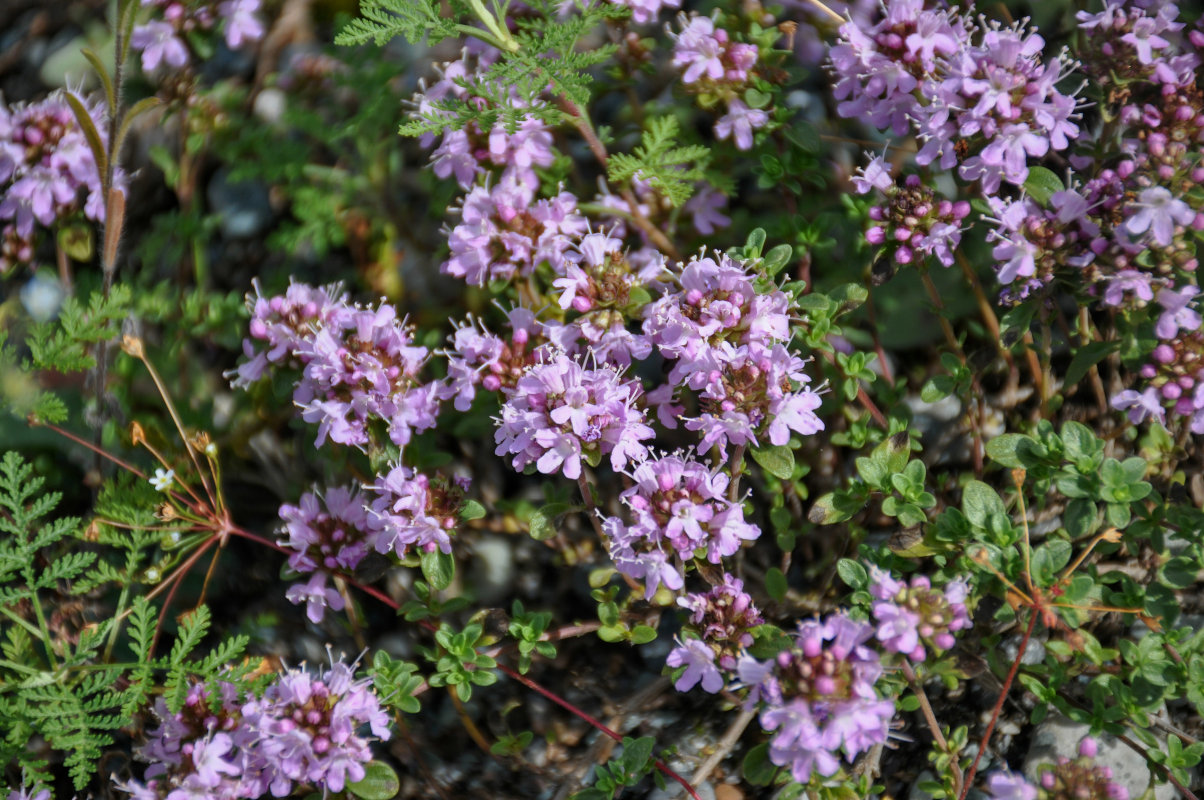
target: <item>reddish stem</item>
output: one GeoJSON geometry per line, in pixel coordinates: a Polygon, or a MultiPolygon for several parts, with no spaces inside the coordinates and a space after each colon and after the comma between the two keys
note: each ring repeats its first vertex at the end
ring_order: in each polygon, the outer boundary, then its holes
{"type": "Polygon", "coordinates": [[[1033,610],[1030,614],[1030,621],[1020,642],[1017,654],[1005,679],[977,753],[966,775],[958,800],[965,800],[977,771],[978,765],[988,745],[1001,712],[1004,703],[1016,676],[1028,644],[1034,631],[1038,614],[1033,610]]]}
{"type": "MultiPolygon", "coordinates": [[[[504,664],[498,663],[497,668],[508,676],[564,708],[612,739],[621,742],[623,737],[618,733],[564,699],[539,685],[530,679],[504,664]]],[[[655,763],[657,769],[680,784],[694,800],[701,800],[695,789],[681,776],[672,770],[658,759],[655,763]]]]}

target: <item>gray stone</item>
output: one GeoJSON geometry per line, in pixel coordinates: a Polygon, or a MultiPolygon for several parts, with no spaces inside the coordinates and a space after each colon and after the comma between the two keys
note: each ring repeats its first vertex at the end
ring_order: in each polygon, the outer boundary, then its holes
{"type": "MultiPolygon", "coordinates": [[[[1052,715],[1038,726],[1023,764],[1023,772],[1030,781],[1036,783],[1039,779],[1039,766],[1048,763],[1056,763],[1059,756],[1074,760],[1078,755],[1079,742],[1088,734],[1089,725],[1074,722],[1060,715],[1052,715]]],[[[1096,762],[1112,769],[1114,781],[1126,788],[1130,797],[1138,798],[1145,792],[1150,780],[1150,772],[1144,757],[1114,737],[1105,734],[1094,737],[1099,746],[1096,762]]],[[[1164,784],[1155,788],[1154,800],[1173,800],[1178,794],[1171,784],[1164,784]]]]}
{"type": "Polygon", "coordinates": [[[485,606],[495,605],[510,594],[515,572],[514,555],[510,541],[505,537],[485,535],[481,537],[474,545],[475,556],[470,565],[470,581],[478,602],[485,606]]]}
{"type": "Polygon", "coordinates": [[[228,239],[250,238],[262,233],[271,221],[273,216],[267,186],[258,180],[233,182],[228,169],[223,168],[216,171],[207,188],[207,197],[211,210],[218,214],[222,233],[228,239]]]}
{"type": "MultiPolygon", "coordinates": [[[[1030,638],[1021,661],[1022,665],[1030,666],[1042,663],[1045,657],[1045,640],[1049,634],[1036,634],[1030,638]]],[[[1003,641],[1001,647],[1005,662],[1010,662],[1014,661],[1018,652],[1021,638],[1018,634],[1003,641]]]]}

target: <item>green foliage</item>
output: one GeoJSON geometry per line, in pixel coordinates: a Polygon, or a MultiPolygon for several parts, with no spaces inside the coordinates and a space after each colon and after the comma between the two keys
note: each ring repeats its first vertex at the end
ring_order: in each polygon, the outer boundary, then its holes
{"type": "Polygon", "coordinates": [[[445,622],[435,633],[436,648],[421,648],[423,655],[435,665],[435,672],[429,676],[428,683],[434,687],[453,686],[460,701],[470,700],[473,686],[488,686],[497,682],[497,674],[491,670],[497,665],[495,659],[477,651],[483,637],[483,627],[476,623],[471,623],[458,632],[445,622]]]}
{"type": "Polygon", "coordinates": [[[537,653],[547,659],[555,659],[556,647],[551,642],[542,640],[552,619],[551,612],[527,612],[520,600],[514,600],[508,632],[518,641],[519,658],[518,671],[524,674],[529,670],[533,654],[537,653]]]}
{"type": "Polygon", "coordinates": [[[390,800],[400,792],[400,780],[390,765],[374,760],[366,764],[364,777],[358,781],[347,783],[347,793],[363,800],[390,800]]]}
{"type": "Polygon", "coordinates": [[[437,3],[408,0],[361,0],[359,10],[362,17],[351,21],[335,38],[335,44],[347,46],[373,42],[379,47],[398,36],[404,36],[408,41],[416,43],[425,39],[432,44],[456,35],[458,26],[453,18],[467,13],[467,4],[462,2],[451,3],[453,17],[444,17],[437,3]]]}
{"type": "Polygon", "coordinates": [[[395,659],[383,650],[377,650],[373,657],[373,663],[370,674],[379,696],[390,706],[404,713],[413,714],[420,710],[420,702],[413,694],[423,683],[423,678],[418,672],[418,666],[412,663],[395,659]]]}
{"type": "Polygon", "coordinates": [[[705,177],[705,169],[709,156],[709,149],[700,145],[675,146],[680,138],[678,122],[673,115],[650,119],[642,137],[642,145],[635,147],[631,155],[619,153],[612,154],[607,163],[608,177],[612,182],[621,183],[635,179],[646,181],[663,194],[672,206],[677,207],[685,203],[693,193],[694,185],[705,177]]]}
{"type": "Polygon", "coordinates": [[[922,524],[928,520],[926,510],[936,506],[936,497],[926,489],[926,469],[922,461],[910,459],[911,441],[907,434],[896,434],[877,445],[868,457],[860,457],[855,460],[858,478],[850,482],[849,486],[829,493],[819,498],[810,510],[809,519],[817,524],[832,524],[850,519],[862,510],[875,493],[883,495],[881,511],[888,516],[897,518],[902,525],[910,527],[922,524]]]}
{"type": "Polygon", "coordinates": [[[655,768],[655,760],[653,753],[656,743],[654,737],[644,737],[637,739],[624,737],[622,741],[622,754],[617,758],[611,759],[607,764],[597,767],[595,771],[596,777],[593,785],[572,795],[573,800],[613,800],[623,788],[634,786],[651,773],[656,775],[658,782],[663,785],[663,780],[658,772],[654,772],[655,768]]]}
{"type": "MultiPolygon", "coordinates": [[[[61,501],[58,493],[38,494],[45,479],[33,475],[32,467],[11,451],[0,460],[0,613],[10,624],[0,645],[0,719],[6,720],[6,735],[0,743],[0,764],[18,763],[32,780],[49,780],[46,764],[37,760],[31,740],[39,736],[60,756],[77,790],[87,785],[106,747],[113,743],[113,732],[130,724],[150,697],[153,673],[166,673],[163,689],[171,707],[180,708],[189,681],[237,680],[247,668],[228,669],[227,664],[241,656],[248,637],[229,638],[200,659],[190,657],[209,627],[209,612],[203,605],[185,619],[169,656],[155,659],[151,653],[158,617],[156,609],[144,596],[136,596],[128,607],[124,605],[152,542],[145,533],[124,531],[123,556],[112,561],[81,545],[78,518],[45,519],[61,501]],[[103,586],[121,586],[118,609],[107,619],[72,629],[46,612],[62,605],[68,596],[92,592],[103,586]],[[123,626],[133,662],[115,663],[110,658],[123,626]]],[[[104,493],[100,507],[127,520],[142,515],[131,508],[132,496],[104,493]]],[[[103,526],[93,532],[94,543],[103,546],[118,538],[103,526]]]]}

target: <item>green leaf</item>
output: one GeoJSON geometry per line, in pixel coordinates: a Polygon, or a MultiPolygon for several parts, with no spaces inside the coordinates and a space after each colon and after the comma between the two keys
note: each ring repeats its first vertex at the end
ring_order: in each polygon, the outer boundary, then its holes
{"type": "Polygon", "coordinates": [[[757,786],[769,786],[778,770],[777,766],[770,761],[768,753],[768,743],[763,742],[751,748],[743,760],[741,769],[744,779],[750,784],[757,786]]]}
{"type": "Polygon", "coordinates": [[[421,569],[429,584],[436,590],[443,590],[450,586],[455,574],[455,560],[453,555],[449,553],[445,554],[437,548],[434,552],[423,552],[420,557],[421,569]]]}
{"type": "Polygon", "coordinates": [[[648,736],[635,739],[624,737],[622,744],[624,749],[622,761],[629,775],[637,775],[645,771],[649,765],[655,745],[655,737],[648,736]]]}
{"type": "Polygon", "coordinates": [[[651,119],[642,137],[642,145],[635,147],[631,155],[619,153],[612,154],[606,163],[609,180],[615,183],[622,183],[634,179],[646,181],[663,194],[672,206],[676,207],[685,203],[692,195],[694,185],[705,178],[705,167],[710,157],[709,149],[700,145],[675,147],[681,137],[676,117],[667,116],[651,119]]]}
{"type": "Polygon", "coordinates": [[[100,135],[90,114],[80,99],[71,90],[62,94],[70,106],[78,124],[85,134],[85,138],[92,152],[97,169],[99,179],[103,180],[107,169],[108,157],[100,135]]]}
{"type": "Polygon", "coordinates": [[[1159,577],[1162,583],[1175,589],[1185,589],[1195,584],[1199,570],[1199,564],[1193,559],[1181,556],[1171,559],[1160,568],[1159,577]]]}
{"type": "Polygon", "coordinates": [[[1122,342],[1118,341],[1090,342],[1079,347],[1067,368],[1064,378],[1064,385],[1071,386],[1078,384],[1086,375],[1089,370],[1109,355],[1120,348],[1122,342]]]}
{"type": "Polygon", "coordinates": [[[761,265],[765,272],[770,276],[774,276],[784,268],[789,263],[793,253],[793,248],[787,244],[782,244],[774,247],[765,255],[761,265]]]}
{"type": "Polygon", "coordinates": [[[657,637],[657,630],[647,625],[636,625],[632,630],[630,636],[630,641],[634,644],[640,645],[654,641],[657,637]]]}
{"type": "Polygon", "coordinates": [[[789,480],[793,474],[795,463],[794,452],[786,445],[769,445],[751,449],[752,458],[767,472],[782,480],[789,480]]]}
{"type": "Polygon", "coordinates": [[[841,558],[837,564],[837,572],[844,583],[854,590],[864,589],[868,585],[869,579],[868,572],[860,562],[847,558],[841,558]]]}
{"type": "Polygon", "coordinates": [[[765,578],[765,588],[768,594],[775,600],[780,601],[785,597],[788,587],[787,581],[783,572],[777,567],[771,567],[766,571],[765,578]]]}
{"type": "Polygon", "coordinates": [[[577,508],[571,504],[558,502],[544,505],[531,513],[529,521],[529,532],[532,538],[538,541],[544,541],[557,535],[559,519],[565,514],[577,508]]]}
{"type": "Polygon", "coordinates": [[[1031,558],[1034,582],[1040,586],[1051,586],[1056,579],[1058,572],[1069,563],[1072,552],[1072,547],[1069,542],[1062,539],[1051,539],[1035,549],[1031,558]]]}
{"type": "Polygon", "coordinates": [[[475,500],[470,499],[465,502],[460,512],[460,519],[463,521],[469,521],[483,518],[486,514],[486,510],[482,504],[475,500]]]}
{"type": "Polygon", "coordinates": [[[996,491],[988,485],[980,481],[972,480],[963,488],[962,509],[967,519],[978,528],[989,529],[988,522],[992,517],[1005,515],[1005,508],[1002,500],[996,491]]]}
{"type": "Polygon", "coordinates": [[[1001,465],[1010,468],[1028,468],[1032,463],[1024,457],[1024,452],[1036,444],[1033,439],[1027,435],[1015,433],[1005,433],[990,440],[986,445],[986,453],[992,460],[1001,465]]]}
{"type": "Polygon", "coordinates": [[[1059,177],[1049,169],[1039,166],[1031,166],[1024,184],[1025,191],[1037,202],[1043,206],[1047,206],[1052,195],[1065,190],[1065,186],[1059,177]]]}
{"type": "Polygon", "coordinates": [[[400,792],[400,783],[397,775],[390,766],[382,762],[374,760],[365,765],[365,775],[363,779],[347,784],[347,791],[363,800],[390,800],[400,792]]]}

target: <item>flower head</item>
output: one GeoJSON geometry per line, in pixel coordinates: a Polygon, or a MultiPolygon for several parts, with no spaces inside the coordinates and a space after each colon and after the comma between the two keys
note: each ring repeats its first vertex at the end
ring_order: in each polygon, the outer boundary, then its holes
{"type": "Polygon", "coordinates": [[[581,476],[583,458],[594,461],[608,454],[612,467],[620,471],[631,461],[641,461],[648,452],[642,441],[654,436],[636,402],[642,391],[637,382],[623,379],[618,371],[606,365],[589,368],[562,352],[551,352],[529,367],[509,391],[497,422],[495,454],[511,456],[513,468],[520,470],[533,463],[544,475],[560,472],[574,481],[581,476]]]}

